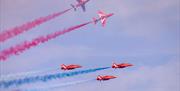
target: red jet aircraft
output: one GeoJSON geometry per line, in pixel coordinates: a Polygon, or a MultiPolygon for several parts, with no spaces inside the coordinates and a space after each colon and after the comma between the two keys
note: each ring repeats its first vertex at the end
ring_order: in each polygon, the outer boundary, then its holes
{"type": "Polygon", "coordinates": [[[107,18],[113,15],[113,13],[107,14],[102,11],[100,11],[99,9],[98,14],[100,18],[99,19],[93,18],[94,25],[95,24],[99,21],[101,21],[103,27],[104,26],[105,26],[107,18]]]}
{"type": "Polygon", "coordinates": [[[113,63],[112,68],[123,68],[131,66],[134,66],[131,64],[127,63],[123,63],[119,64],[113,63]]]}
{"type": "Polygon", "coordinates": [[[101,76],[99,75],[96,79],[96,80],[103,81],[113,79],[118,77],[106,75],[107,76],[101,76]]]}
{"type": "Polygon", "coordinates": [[[70,65],[66,65],[62,64],[61,67],[62,70],[70,70],[78,68],[79,68],[83,67],[79,65],[73,65],[75,64],[70,65]]]}
{"type": "Polygon", "coordinates": [[[91,0],[75,0],[79,3],[76,5],[71,4],[71,5],[74,9],[74,11],[78,10],[76,8],[80,6],[81,6],[83,11],[85,12],[86,10],[85,4],[91,0]]]}

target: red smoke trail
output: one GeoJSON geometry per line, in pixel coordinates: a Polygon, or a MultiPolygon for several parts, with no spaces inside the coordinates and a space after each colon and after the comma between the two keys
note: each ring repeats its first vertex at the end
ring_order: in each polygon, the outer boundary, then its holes
{"type": "Polygon", "coordinates": [[[13,46],[0,52],[0,61],[2,60],[6,60],[9,56],[14,55],[19,55],[17,54],[21,53],[26,50],[32,48],[30,47],[34,47],[40,44],[41,43],[43,43],[49,41],[51,39],[53,39],[59,36],[72,31],[88,24],[92,23],[93,22],[88,22],[83,24],[82,24],[71,27],[62,31],[58,31],[54,33],[46,35],[47,36],[41,36],[32,40],[33,41],[25,41],[22,43],[15,46],[13,46]]]}
{"type": "Polygon", "coordinates": [[[71,10],[71,8],[66,10],[63,10],[65,11],[55,13],[44,17],[41,17],[35,20],[24,24],[11,29],[5,31],[0,33],[0,43],[5,41],[11,38],[20,34],[33,28],[36,27],[36,26],[46,22],[63,14],[69,11],[70,10],[71,10]]]}

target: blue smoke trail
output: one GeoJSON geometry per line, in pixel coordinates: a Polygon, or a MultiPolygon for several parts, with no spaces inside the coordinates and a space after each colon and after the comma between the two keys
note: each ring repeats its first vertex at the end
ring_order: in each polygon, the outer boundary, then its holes
{"type": "Polygon", "coordinates": [[[55,71],[59,69],[59,68],[55,69],[48,69],[36,71],[27,72],[19,73],[11,74],[5,75],[1,75],[0,77],[0,81],[12,79],[14,79],[18,77],[24,77],[30,75],[37,74],[44,73],[52,71],[55,71]]]}
{"type": "Polygon", "coordinates": [[[102,68],[98,68],[83,70],[65,73],[59,73],[51,74],[40,76],[36,76],[28,77],[20,79],[16,79],[7,81],[0,81],[0,88],[8,88],[15,85],[16,86],[17,86],[30,83],[39,82],[37,81],[45,82],[50,80],[63,78],[68,77],[74,76],[78,75],[83,74],[94,72],[107,69],[111,67],[104,67],[102,68]]]}

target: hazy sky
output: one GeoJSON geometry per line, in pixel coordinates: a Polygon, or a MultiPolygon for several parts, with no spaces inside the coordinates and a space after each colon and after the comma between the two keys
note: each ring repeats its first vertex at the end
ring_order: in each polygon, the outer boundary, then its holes
{"type": "MultiPolygon", "coordinates": [[[[28,85],[28,88],[39,87],[48,87],[49,85],[64,84],[71,82],[81,81],[96,78],[97,75],[114,75],[119,77],[113,80],[102,82],[94,81],[81,84],[54,89],[53,91],[111,91],[115,90],[130,91],[180,91],[180,42],[180,15],[179,8],[180,0],[91,0],[86,6],[87,11],[83,13],[80,7],[75,13],[73,10],[68,12],[61,16],[43,24],[29,31],[0,44],[2,50],[11,46],[22,42],[26,40],[30,40],[39,36],[48,34],[66,28],[92,20],[92,17],[97,17],[97,11],[102,10],[108,13],[114,13],[115,15],[109,18],[105,27],[102,27],[100,23],[96,25],[91,24],[72,32],[66,34],[55,39],[26,51],[18,56],[12,56],[5,62],[0,62],[1,69],[0,74],[3,75],[15,73],[41,70],[50,68],[54,69],[59,68],[59,65],[63,63],[68,64],[81,64],[85,69],[108,66],[111,66],[112,62],[118,62],[116,63],[127,62],[134,64],[134,66],[130,68],[116,70],[112,69],[84,75],[75,76],[71,78],[66,78],[48,82],[46,83],[39,83],[28,85]]],[[[40,17],[70,8],[70,4],[75,4],[77,0],[0,0],[0,30],[2,31],[22,24],[40,17]]]]}

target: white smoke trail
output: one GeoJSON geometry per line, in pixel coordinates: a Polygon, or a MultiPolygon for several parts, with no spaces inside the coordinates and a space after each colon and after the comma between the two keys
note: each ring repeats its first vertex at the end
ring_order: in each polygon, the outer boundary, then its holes
{"type": "Polygon", "coordinates": [[[54,71],[61,70],[58,68],[54,69],[50,68],[52,69],[49,68],[49,69],[40,70],[36,71],[24,72],[20,73],[16,73],[5,75],[0,75],[0,81],[4,80],[8,80],[17,78],[22,77],[32,76],[32,75],[45,73],[54,71]]]}
{"type": "Polygon", "coordinates": [[[65,87],[76,85],[89,82],[94,81],[96,80],[94,79],[87,79],[89,80],[85,80],[79,81],[71,82],[64,84],[58,84],[47,87],[42,87],[30,89],[23,89],[25,90],[21,89],[21,91],[51,91],[57,89],[59,89],[65,87]]]}

